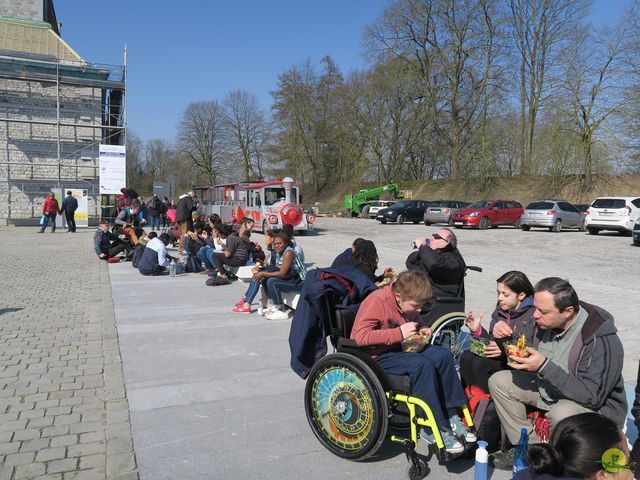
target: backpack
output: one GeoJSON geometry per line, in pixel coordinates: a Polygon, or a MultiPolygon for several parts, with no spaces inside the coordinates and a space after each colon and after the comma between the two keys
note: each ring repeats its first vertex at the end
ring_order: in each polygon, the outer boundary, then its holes
{"type": "Polygon", "coordinates": [[[492,399],[490,393],[485,392],[479,387],[475,385],[468,385],[465,389],[465,393],[468,399],[468,403],[475,427],[478,438],[486,441],[488,445],[487,450],[492,451],[498,450],[501,446],[501,425],[492,399]]]}
{"type": "Polygon", "coordinates": [[[199,259],[197,257],[193,256],[190,255],[187,259],[185,267],[185,271],[189,273],[198,273],[202,271],[203,269],[199,259]]]}
{"type": "Polygon", "coordinates": [[[254,263],[258,263],[259,262],[263,263],[266,258],[265,252],[261,249],[260,245],[254,242],[250,242],[250,254],[252,258],[254,263]]]}

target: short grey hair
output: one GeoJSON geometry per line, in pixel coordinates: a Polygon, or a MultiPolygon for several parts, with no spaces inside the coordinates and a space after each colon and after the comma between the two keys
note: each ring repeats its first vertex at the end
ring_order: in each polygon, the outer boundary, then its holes
{"type": "Polygon", "coordinates": [[[454,232],[449,228],[446,227],[441,229],[442,230],[448,232],[449,236],[449,243],[452,247],[453,248],[457,248],[457,238],[454,232]]]}

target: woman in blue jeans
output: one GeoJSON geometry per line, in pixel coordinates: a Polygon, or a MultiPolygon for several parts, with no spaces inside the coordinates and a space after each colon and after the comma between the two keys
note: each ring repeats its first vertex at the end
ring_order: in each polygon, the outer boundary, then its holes
{"type": "Polygon", "coordinates": [[[260,283],[264,287],[268,297],[272,303],[271,307],[267,308],[264,315],[269,319],[273,320],[280,319],[286,319],[290,317],[284,306],[281,293],[288,292],[300,291],[306,274],[306,270],[304,265],[297,256],[295,251],[289,242],[289,237],[285,234],[281,232],[274,235],[272,245],[275,257],[275,263],[273,267],[267,270],[262,270],[254,274],[253,280],[260,283]]]}

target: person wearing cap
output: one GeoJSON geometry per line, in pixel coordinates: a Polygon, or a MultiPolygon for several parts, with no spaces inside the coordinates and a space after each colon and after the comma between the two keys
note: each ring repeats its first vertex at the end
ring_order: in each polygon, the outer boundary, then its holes
{"type": "Polygon", "coordinates": [[[76,233],[76,225],[74,217],[75,212],[78,208],[78,202],[76,198],[72,195],[72,191],[68,189],[67,193],[67,197],[65,197],[62,203],[61,210],[65,216],[68,230],[68,232],[76,233]]]}

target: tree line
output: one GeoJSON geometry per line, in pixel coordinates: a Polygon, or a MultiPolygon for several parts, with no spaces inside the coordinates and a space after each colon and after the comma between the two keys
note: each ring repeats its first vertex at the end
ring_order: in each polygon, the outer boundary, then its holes
{"type": "Polygon", "coordinates": [[[128,180],[142,191],[150,190],[152,180],[168,180],[179,188],[240,180],[252,180],[284,172],[309,186],[317,193],[332,183],[384,182],[422,179],[471,178],[488,187],[504,176],[546,175],[551,191],[560,189],[567,175],[578,175],[582,189],[589,190],[596,174],[640,171],[640,0],[631,0],[611,26],[589,24],[590,0],[396,0],[364,31],[368,69],[344,73],[329,55],[315,65],[309,60],[295,64],[279,74],[269,113],[261,108],[255,95],[237,89],[223,99],[191,103],[185,108],[179,123],[175,145],[161,138],[143,142],[133,134],[128,135],[128,180]]]}

